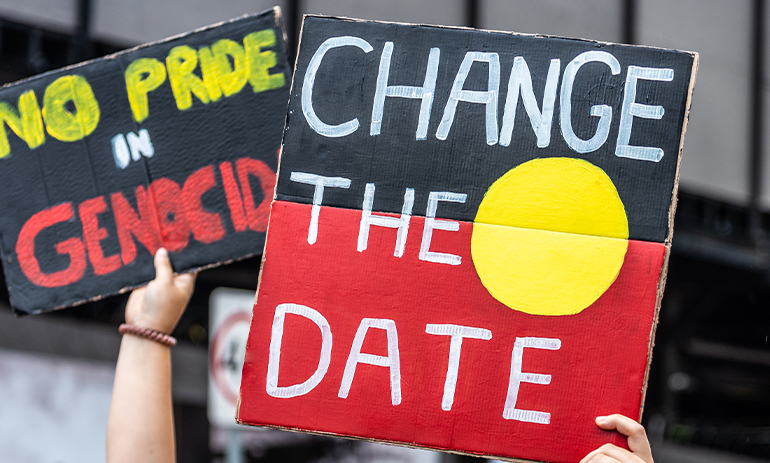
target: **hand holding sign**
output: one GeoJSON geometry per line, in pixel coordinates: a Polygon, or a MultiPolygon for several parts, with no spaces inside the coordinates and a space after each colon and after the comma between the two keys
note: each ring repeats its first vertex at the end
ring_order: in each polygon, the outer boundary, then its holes
{"type": "Polygon", "coordinates": [[[125,319],[127,324],[142,328],[146,328],[168,334],[172,332],[191,297],[195,279],[195,274],[186,273],[174,276],[167,250],[161,248],[155,253],[154,262],[156,277],[147,286],[134,290],[131,294],[126,307],[125,319]]]}
{"type": "Polygon", "coordinates": [[[653,460],[649,443],[645,430],[640,424],[633,420],[622,415],[615,414],[608,416],[601,416],[596,418],[597,425],[603,429],[610,430],[616,430],[628,438],[628,450],[616,446],[612,444],[606,444],[594,451],[590,453],[579,462],[582,463],[653,463],[653,460]]]}

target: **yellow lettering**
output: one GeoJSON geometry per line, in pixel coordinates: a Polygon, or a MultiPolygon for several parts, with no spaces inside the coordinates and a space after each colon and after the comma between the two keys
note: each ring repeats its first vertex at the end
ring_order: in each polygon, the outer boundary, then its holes
{"type": "MultiPolygon", "coordinates": [[[[2,123],[6,123],[8,126],[16,135],[27,143],[31,150],[43,144],[45,140],[45,135],[43,129],[43,123],[39,106],[34,91],[30,90],[21,95],[18,102],[18,112],[9,104],[5,102],[0,102],[0,130],[2,127],[2,123]]],[[[3,128],[0,132],[0,158],[7,157],[10,153],[10,147],[6,132],[3,128]]]]}
{"type": "Polygon", "coordinates": [[[69,142],[80,140],[94,131],[98,124],[100,116],[100,108],[90,85],[84,77],[78,75],[62,76],[47,87],[44,96],[42,115],[46,125],[47,132],[56,139],[69,142]],[[74,107],[74,113],[65,105],[71,102],[74,107]]]}
{"type": "Polygon", "coordinates": [[[135,121],[140,123],[146,119],[149,114],[148,99],[147,94],[156,89],[166,80],[166,70],[164,65],[159,60],[152,58],[141,58],[132,62],[125,71],[125,81],[130,104],[135,121]]]}
{"type": "Polygon", "coordinates": [[[273,47],[276,43],[276,38],[274,30],[270,29],[252,33],[247,35],[244,39],[244,45],[249,65],[249,76],[248,80],[254,91],[256,93],[284,86],[285,82],[285,77],[283,73],[275,74],[269,74],[268,70],[277,64],[277,54],[273,51],[260,51],[265,47],[273,47]]]}
{"type": "Polygon", "coordinates": [[[218,64],[213,56],[210,47],[202,47],[198,52],[201,70],[203,77],[203,82],[208,92],[209,97],[211,101],[218,101],[222,96],[222,92],[219,81],[219,73],[218,64]]]}
{"type": "Polygon", "coordinates": [[[245,86],[249,76],[249,65],[244,48],[237,42],[227,39],[223,39],[218,41],[211,47],[219,70],[219,80],[223,93],[228,97],[237,93],[245,86]],[[228,56],[232,58],[233,64],[231,65],[228,56]]]}
{"type": "Polygon", "coordinates": [[[194,49],[186,45],[174,47],[169,54],[166,59],[169,80],[171,85],[178,109],[183,110],[189,109],[192,105],[192,93],[204,104],[208,104],[210,100],[207,89],[202,79],[193,73],[198,63],[198,55],[194,49]]]}

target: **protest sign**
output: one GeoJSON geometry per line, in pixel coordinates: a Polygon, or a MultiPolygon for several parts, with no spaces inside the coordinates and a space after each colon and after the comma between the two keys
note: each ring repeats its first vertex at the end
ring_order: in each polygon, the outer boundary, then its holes
{"type": "Polygon", "coordinates": [[[3,265],[13,307],[19,312],[36,313],[121,292],[150,281],[154,275],[152,256],[161,245],[169,249],[175,271],[208,267],[262,252],[287,101],[290,74],[280,20],[279,8],[248,16],[35,77],[0,88],[0,191],[4,199],[0,204],[3,265]]]}
{"type": "Polygon", "coordinates": [[[599,430],[593,418],[610,412],[640,417],[671,237],[679,161],[697,63],[694,53],[552,37],[316,17],[305,18],[295,72],[277,186],[244,365],[238,421],[245,423],[375,440],[506,459],[576,461],[607,441],[625,446],[621,435],[599,430]]]}

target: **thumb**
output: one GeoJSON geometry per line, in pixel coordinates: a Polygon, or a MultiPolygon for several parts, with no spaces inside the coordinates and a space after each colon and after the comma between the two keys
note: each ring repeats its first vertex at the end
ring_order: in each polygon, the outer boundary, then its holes
{"type": "Polygon", "coordinates": [[[168,251],[164,248],[159,248],[154,257],[154,264],[156,271],[156,280],[164,282],[168,282],[172,281],[173,271],[168,254],[168,251]]]}

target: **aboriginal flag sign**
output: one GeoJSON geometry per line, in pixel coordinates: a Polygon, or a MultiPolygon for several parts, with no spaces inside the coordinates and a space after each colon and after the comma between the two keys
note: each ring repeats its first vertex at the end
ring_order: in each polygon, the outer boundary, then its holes
{"type": "Polygon", "coordinates": [[[126,291],[146,283],[154,277],[153,254],[162,246],[168,249],[176,272],[218,265],[262,252],[288,96],[290,73],[278,8],[254,15],[250,15],[39,76],[0,88],[0,234],[4,271],[13,308],[20,313],[35,313],[68,306],[126,291]]]}
{"type": "Polygon", "coordinates": [[[575,461],[608,440],[623,446],[623,439],[597,428],[593,418],[606,413],[640,416],[671,236],[679,160],[697,62],[695,53],[551,37],[306,16],[296,65],[278,178],[244,368],[238,420],[243,423],[346,436],[508,459],[575,461]]]}

